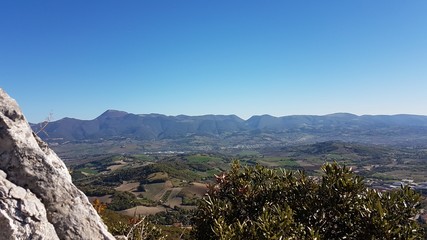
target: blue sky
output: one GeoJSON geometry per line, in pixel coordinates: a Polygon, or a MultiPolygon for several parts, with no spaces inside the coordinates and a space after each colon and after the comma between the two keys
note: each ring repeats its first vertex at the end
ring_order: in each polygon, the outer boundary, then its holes
{"type": "Polygon", "coordinates": [[[278,116],[300,114],[320,115],[338,112],[348,112],[356,114],[393,114],[402,113],[427,115],[427,0],[400,1],[392,0],[322,1],[294,1],[208,0],[98,1],[31,1],[18,0],[14,1],[0,1],[0,86],[18,101],[29,121],[36,122],[41,121],[52,112],[55,121],[65,116],[91,120],[109,108],[135,113],[160,113],[170,115],[235,114],[245,119],[253,115],[268,114],[278,116]]]}

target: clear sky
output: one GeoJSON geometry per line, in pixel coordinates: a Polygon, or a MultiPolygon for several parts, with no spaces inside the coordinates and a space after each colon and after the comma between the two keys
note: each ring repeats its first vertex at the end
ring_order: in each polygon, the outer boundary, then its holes
{"type": "Polygon", "coordinates": [[[334,1],[304,0],[213,0],[158,0],[146,1],[73,0],[49,1],[1,0],[0,5],[0,86],[18,101],[29,121],[40,122],[51,113],[56,121],[64,116],[91,120],[109,108],[135,113],[159,113],[171,115],[235,114],[243,118],[263,114],[278,116],[301,114],[321,115],[338,112],[348,112],[356,114],[393,114],[402,113],[427,115],[427,0],[338,0],[334,1]]]}

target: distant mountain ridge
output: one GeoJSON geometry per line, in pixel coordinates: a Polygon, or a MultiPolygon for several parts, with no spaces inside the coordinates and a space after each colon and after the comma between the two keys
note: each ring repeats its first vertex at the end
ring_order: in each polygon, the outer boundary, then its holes
{"type": "MultiPolygon", "coordinates": [[[[193,136],[202,136],[220,139],[225,139],[231,136],[240,136],[241,141],[245,141],[245,136],[249,137],[267,135],[274,137],[277,141],[290,142],[303,139],[310,139],[310,141],[327,140],[350,140],[364,142],[378,141],[381,143],[389,141],[394,142],[421,142],[427,140],[427,116],[402,114],[398,115],[364,115],[360,116],[347,113],[338,113],[320,116],[314,115],[298,115],[278,117],[267,115],[254,116],[245,121],[235,115],[213,115],[191,116],[182,115],[174,116],[168,116],[160,114],[135,114],[114,110],[108,110],[93,120],[82,120],[70,118],[65,118],[49,123],[39,135],[46,140],[59,139],[70,141],[93,140],[103,138],[109,139],[118,137],[145,140],[156,140],[186,138],[193,136]]],[[[40,130],[40,124],[31,124],[35,132],[40,130]]]]}

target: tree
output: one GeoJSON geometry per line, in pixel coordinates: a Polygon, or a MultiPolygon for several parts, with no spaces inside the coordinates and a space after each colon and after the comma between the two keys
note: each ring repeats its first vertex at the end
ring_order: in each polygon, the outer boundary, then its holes
{"type": "Polygon", "coordinates": [[[127,209],[134,207],[138,205],[138,201],[137,197],[133,194],[129,192],[125,192],[117,191],[112,195],[112,198],[111,203],[107,205],[107,208],[111,210],[118,211],[124,210],[127,209]]]}
{"type": "Polygon", "coordinates": [[[322,167],[323,175],[319,178],[310,177],[301,171],[272,170],[259,165],[251,167],[241,167],[238,162],[234,162],[229,172],[216,176],[216,184],[210,185],[206,196],[200,201],[193,220],[193,236],[197,239],[421,239],[423,235],[422,229],[413,219],[417,212],[420,196],[408,187],[403,187],[399,190],[387,192],[382,192],[366,187],[362,177],[355,175],[348,167],[342,167],[335,163],[331,164],[326,164],[322,167]]]}

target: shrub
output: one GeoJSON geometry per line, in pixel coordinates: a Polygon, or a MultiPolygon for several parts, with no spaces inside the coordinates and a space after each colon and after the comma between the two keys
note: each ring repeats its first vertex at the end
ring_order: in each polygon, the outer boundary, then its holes
{"type": "Polygon", "coordinates": [[[129,240],[165,240],[167,236],[163,234],[161,229],[157,227],[149,221],[145,217],[141,216],[136,216],[136,214],[132,217],[122,215],[113,211],[106,209],[106,204],[102,203],[99,199],[95,199],[92,204],[98,214],[99,214],[111,233],[116,236],[125,236],[129,240]]]}
{"type": "Polygon", "coordinates": [[[133,207],[138,206],[139,202],[135,195],[131,193],[127,192],[123,192],[117,191],[112,195],[112,199],[110,204],[107,205],[107,208],[111,210],[118,211],[128,209],[133,207]]]}
{"type": "Polygon", "coordinates": [[[420,227],[413,219],[417,212],[420,196],[408,187],[403,187],[399,190],[382,193],[366,187],[362,177],[356,176],[349,168],[339,166],[335,164],[326,164],[322,167],[323,175],[318,179],[311,178],[301,171],[294,172],[268,169],[259,165],[251,167],[242,168],[238,162],[234,162],[229,172],[216,177],[216,184],[210,186],[207,195],[200,202],[193,220],[193,237],[197,239],[421,239],[423,235],[420,227]]]}

